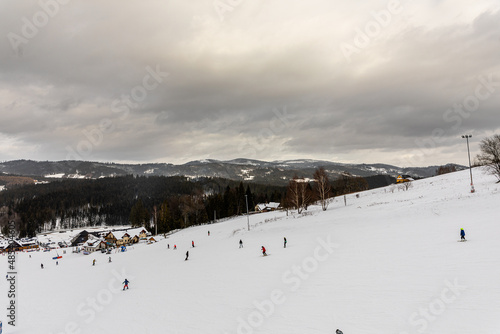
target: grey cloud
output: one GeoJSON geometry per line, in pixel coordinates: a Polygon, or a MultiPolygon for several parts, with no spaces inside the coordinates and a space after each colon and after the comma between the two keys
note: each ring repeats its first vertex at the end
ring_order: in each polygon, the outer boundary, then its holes
{"type": "MultiPolygon", "coordinates": [[[[348,64],[338,49],[341,42],[352,40],[354,29],[371,16],[369,11],[383,9],[387,4],[381,0],[368,7],[331,1],[314,1],[307,4],[271,3],[240,4],[222,23],[210,3],[176,1],[169,3],[146,1],[140,4],[110,1],[96,7],[94,3],[74,0],[67,5],[24,47],[22,56],[15,55],[6,37],[0,45],[0,84],[1,132],[39,149],[37,156],[55,160],[65,158],[68,145],[75,150],[82,141],[88,141],[83,132],[97,129],[103,120],[112,121],[114,130],[103,134],[103,142],[93,146],[89,159],[125,161],[158,161],[179,162],[201,158],[235,158],[251,151],[251,158],[276,159],[283,157],[313,155],[323,159],[340,154],[342,158],[363,161],[364,156],[355,151],[371,150],[381,152],[380,162],[393,162],[394,152],[418,149],[415,141],[431,137],[435,129],[443,129],[445,133],[435,149],[444,150],[454,147],[457,131],[473,129],[479,136],[498,129],[496,118],[499,103],[498,90],[467,118],[463,117],[458,129],[442,118],[446,111],[475,92],[479,76],[494,75],[500,82],[500,25],[500,13],[493,7],[469,21],[429,26],[400,17],[358,54],[348,64]],[[158,87],[147,92],[147,98],[125,113],[113,111],[113,103],[143,84],[147,66],[171,73],[158,87]],[[273,109],[286,108],[292,117],[283,129],[275,130],[273,109]]],[[[13,2],[0,14],[2,35],[20,30],[23,16],[29,17],[40,8],[13,2]]],[[[445,2],[438,8],[449,9],[445,2]]],[[[8,154],[0,150],[0,159],[8,154]]]]}

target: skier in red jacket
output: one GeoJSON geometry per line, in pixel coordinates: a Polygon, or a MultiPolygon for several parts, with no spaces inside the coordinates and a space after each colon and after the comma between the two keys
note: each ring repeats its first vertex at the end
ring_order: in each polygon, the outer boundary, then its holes
{"type": "Polygon", "coordinates": [[[263,256],[267,256],[266,250],[264,246],[262,246],[262,250],[263,256]]]}

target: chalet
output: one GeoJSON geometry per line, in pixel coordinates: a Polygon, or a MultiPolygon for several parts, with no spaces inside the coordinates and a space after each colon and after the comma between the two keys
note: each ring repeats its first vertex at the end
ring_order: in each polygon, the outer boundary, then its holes
{"type": "Polygon", "coordinates": [[[127,245],[129,244],[131,239],[130,235],[126,232],[119,236],[117,242],[116,240],[116,245],[118,246],[127,245]]]}
{"type": "Polygon", "coordinates": [[[21,251],[23,250],[23,246],[20,242],[15,240],[11,240],[5,247],[3,250],[5,252],[14,252],[21,251]]]}
{"type": "Polygon", "coordinates": [[[414,181],[414,179],[410,177],[412,176],[406,175],[399,175],[396,180],[396,183],[401,183],[410,182],[414,181]]]}
{"type": "Polygon", "coordinates": [[[0,252],[5,252],[30,251],[34,251],[40,248],[37,240],[34,238],[32,239],[24,239],[8,240],[4,240],[0,245],[0,252]]]}
{"type": "Polygon", "coordinates": [[[31,238],[33,239],[23,239],[19,240],[19,244],[21,245],[23,250],[28,251],[33,251],[38,249],[39,247],[38,240],[35,238],[31,238]]]}
{"type": "Polygon", "coordinates": [[[102,249],[106,248],[106,242],[102,240],[98,239],[91,239],[93,240],[89,240],[83,244],[83,251],[91,253],[96,251],[102,249]]]}
{"type": "Polygon", "coordinates": [[[89,232],[85,230],[82,231],[74,236],[71,240],[71,246],[76,246],[84,244],[85,242],[89,240],[89,238],[96,237],[99,235],[95,232],[89,232]]]}
{"type": "Polygon", "coordinates": [[[139,236],[137,235],[136,235],[130,239],[130,243],[134,244],[139,242],[140,240],[139,236]]]}
{"type": "Polygon", "coordinates": [[[146,240],[148,236],[148,232],[144,229],[143,229],[139,232],[139,236],[140,240],[146,240]]]}
{"type": "Polygon", "coordinates": [[[118,239],[116,237],[113,233],[114,232],[108,232],[104,237],[105,242],[109,245],[116,245],[118,239]]]}
{"type": "Polygon", "coordinates": [[[157,242],[154,237],[152,237],[148,239],[148,243],[153,243],[157,242]]]}
{"type": "Polygon", "coordinates": [[[280,203],[275,202],[271,202],[269,203],[265,203],[257,204],[255,208],[255,211],[258,212],[265,212],[274,211],[280,209],[280,203]]]}

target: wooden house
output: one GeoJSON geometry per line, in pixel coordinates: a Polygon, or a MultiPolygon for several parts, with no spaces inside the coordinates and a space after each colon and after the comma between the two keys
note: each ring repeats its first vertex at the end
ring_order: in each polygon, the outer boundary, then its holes
{"type": "Polygon", "coordinates": [[[137,235],[133,235],[135,236],[130,239],[130,243],[134,244],[139,242],[140,240],[139,236],[137,235]]]}
{"type": "Polygon", "coordinates": [[[108,232],[104,237],[104,239],[108,246],[115,245],[116,245],[117,241],[117,239],[113,232],[108,232]]]}
{"type": "Polygon", "coordinates": [[[147,240],[148,232],[144,229],[142,229],[139,234],[140,241],[141,240],[147,240]]]}
{"type": "Polygon", "coordinates": [[[268,212],[278,210],[281,208],[280,205],[280,203],[274,202],[270,202],[268,203],[263,203],[257,204],[255,208],[255,212],[268,212]]]}
{"type": "Polygon", "coordinates": [[[116,242],[117,247],[118,246],[127,245],[129,244],[131,239],[129,234],[125,232],[125,233],[122,234],[116,242]]]}

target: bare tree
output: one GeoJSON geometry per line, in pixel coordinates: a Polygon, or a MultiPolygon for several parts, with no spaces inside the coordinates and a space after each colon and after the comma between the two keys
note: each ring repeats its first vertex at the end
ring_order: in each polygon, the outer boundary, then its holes
{"type": "Polygon", "coordinates": [[[491,174],[496,176],[498,180],[497,183],[500,183],[500,135],[496,134],[491,137],[483,139],[480,144],[481,153],[477,157],[478,161],[483,165],[486,165],[491,174]]]}
{"type": "Polygon", "coordinates": [[[328,206],[328,199],[330,196],[331,191],[331,187],[329,179],[327,174],[324,168],[320,166],[315,172],[313,176],[315,181],[315,189],[317,197],[321,204],[323,211],[326,211],[328,206]]]}
{"type": "Polygon", "coordinates": [[[400,183],[398,187],[400,189],[404,191],[408,191],[409,189],[413,187],[413,185],[412,181],[407,181],[409,182],[400,183]]]}
{"type": "Polygon", "coordinates": [[[302,205],[303,209],[307,210],[308,206],[312,203],[313,199],[313,192],[310,183],[303,179],[299,182],[299,187],[302,203],[302,205]]]}
{"type": "Polygon", "coordinates": [[[299,178],[296,174],[290,181],[287,190],[286,198],[290,206],[296,209],[299,214],[305,209],[307,209],[307,207],[312,201],[312,192],[309,183],[303,178],[299,178]]]}
{"type": "Polygon", "coordinates": [[[302,207],[300,195],[299,182],[296,181],[300,180],[296,174],[291,181],[290,179],[288,186],[286,195],[286,199],[289,204],[292,208],[295,208],[298,212],[300,214],[302,210],[302,207]]]}

